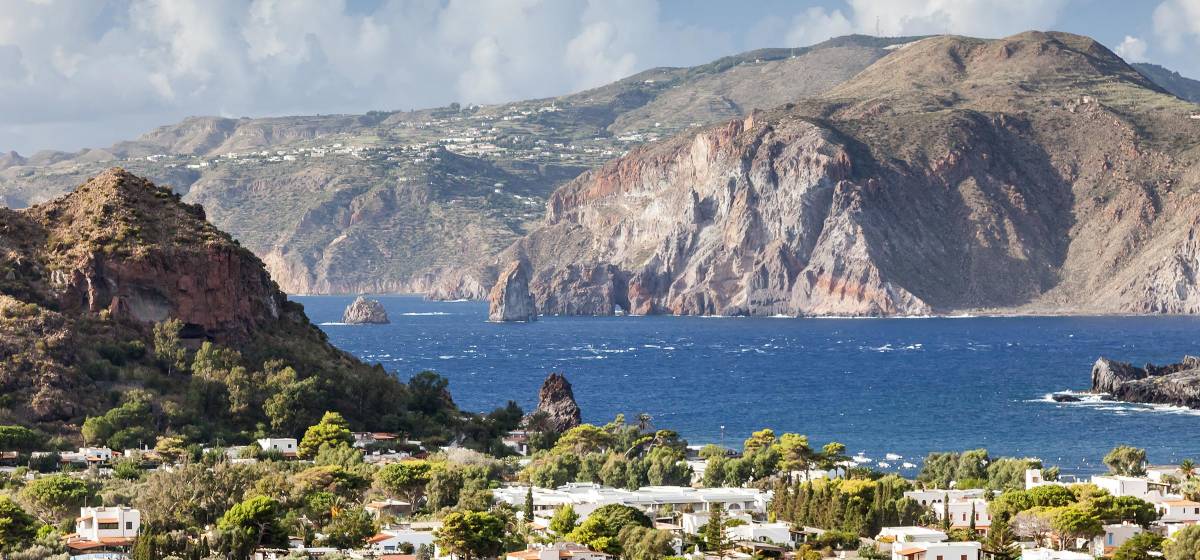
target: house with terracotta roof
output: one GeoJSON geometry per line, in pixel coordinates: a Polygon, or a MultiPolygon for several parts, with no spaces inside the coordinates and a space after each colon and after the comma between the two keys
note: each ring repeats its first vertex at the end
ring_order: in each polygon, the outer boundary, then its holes
{"type": "Polygon", "coordinates": [[[392,528],[386,528],[368,539],[367,543],[370,550],[385,553],[403,553],[409,550],[414,551],[422,546],[427,546],[433,549],[433,557],[440,557],[441,553],[435,542],[434,529],[428,529],[423,526],[404,525],[392,528]]]}
{"type": "Polygon", "coordinates": [[[980,560],[981,543],[973,541],[964,542],[912,542],[896,543],[892,549],[892,560],[980,560]]]}
{"type": "Polygon", "coordinates": [[[70,550],[80,552],[95,552],[127,549],[133,545],[140,529],[140,512],[136,509],[123,506],[114,507],[81,507],[80,517],[76,521],[76,533],[66,536],[66,545],[70,550]]]}
{"type": "Polygon", "coordinates": [[[408,517],[414,511],[411,503],[405,501],[392,499],[369,501],[363,508],[376,519],[386,516],[396,518],[408,517]]]}
{"type": "Polygon", "coordinates": [[[1191,500],[1183,499],[1173,499],[1160,501],[1155,505],[1160,514],[1159,521],[1163,523],[1193,523],[1200,522],[1200,503],[1191,500]]]}

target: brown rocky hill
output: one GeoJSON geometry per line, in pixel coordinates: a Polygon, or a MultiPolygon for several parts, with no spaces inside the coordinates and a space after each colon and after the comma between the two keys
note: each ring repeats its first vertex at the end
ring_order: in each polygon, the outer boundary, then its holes
{"type": "Polygon", "coordinates": [[[548,196],[556,187],[642,143],[826,91],[854,75],[907,39],[849,36],[805,48],[756,50],[693,67],[652,69],[594,89],[558,97],[494,105],[341,115],[241,118],[197,117],[153,130],[137,139],[79,153],[45,152],[25,158],[15,154],[0,157],[0,204],[15,208],[43,202],[68,191],[115,162],[181,194],[186,202],[202,204],[215,224],[263,259],[273,278],[289,293],[457,292],[485,298],[489,287],[444,272],[491,258],[536,225],[548,196]]]}
{"type": "Polygon", "coordinates": [[[501,254],[494,265],[466,272],[486,285],[500,265],[522,258],[534,268],[530,289],[542,314],[611,314],[617,307],[635,313],[790,315],[915,315],[977,310],[1049,313],[1195,313],[1200,311],[1200,290],[1195,277],[1200,217],[1200,120],[1188,118],[1200,108],[1168,94],[1094,40],[1072,34],[1031,32],[994,41],[941,35],[899,47],[850,80],[817,97],[640,148],[563,186],[550,197],[545,223],[501,254]]]}
{"type": "Polygon", "coordinates": [[[300,427],[327,409],[340,411],[356,424],[404,429],[408,389],[377,366],[367,365],[328,344],[323,333],[308,321],[301,306],[287,300],[253,254],[206,221],[202,207],[181,202],[178,195],[116,167],[102,173],[61,198],[20,211],[0,208],[0,396],[0,423],[33,423],[53,433],[76,434],[84,417],[100,415],[136,390],[153,397],[156,430],[206,425],[212,434],[227,434],[267,422],[262,409],[275,393],[302,399],[288,406],[300,414],[293,419],[300,427]],[[178,320],[182,347],[196,348],[206,341],[241,353],[224,373],[203,377],[179,371],[173,359],[155,355],[161,348],[151,331],[167,319],[178,320]],[[252,386],[255,393],[222,395],[224,383],[233,391],[252,386]]]}

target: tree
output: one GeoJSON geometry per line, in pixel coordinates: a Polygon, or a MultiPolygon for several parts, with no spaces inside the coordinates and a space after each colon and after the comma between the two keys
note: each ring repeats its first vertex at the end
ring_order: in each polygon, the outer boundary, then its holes
{"type": "Polygon", "coordinates": [[[985,551],[990,554],[993,560],[1012,560],[1020,556],[1020,548],[1015,535],[1008,523],[1003,517],[994,517],[982,543],[985,551]]]}
{"type": "Polygon", "coordinates": [[[33,451],[40,445],[42,438],[34,431],[22,426],[12,425],[2,425],[0,428],[0,450],[5,451],[33,451]]]}
{"type": "Polygon", "coordinates": [[[533,521],[534,517],[534,501],[533,497],[532,486],[528,486],[524,504],[524,519],[527,523],[533,521]]]}
{"type": "Polygon", "coordinates": [[[557,509],[550,522],[550,530],[557,536],[562,537],[572,532],[575,528],[579,517],[574,510],[572,505],[567,504],[557,509]]]}
{"type": "Polygon", "coordinates": [[[646,432],[651,426],[653,417],[649,414],[644,412],[637,415],[636,419],[637,425],[639,432],[646,432]]]}
{"type": "Polygon", "coordinates": [[[1192,525],[1181,530],[1174,535],[1171,540],[1166,542],[1163,552],[1166,560],[1200,560],[1200,525],[1192,525]]]}
{"type": "Polygon", "coordinates": [[[436,531],[435,536],[436,542],[441,548],[463,560],[471,560],[475,558],[495,556],[501,552],[505,529],[505,522],[493,513],[470,511],[466,512],[452,512],[445,517],[441,528],[436,531]]]}
{"type": "Polygon", "coordinates": [[[1160,558],[1164,539],[1155,533],[1147,532],[1141,532],[1126,541],[1113,552],[1112,560],[1155,560],[1160,558]]]}
{"type": "Polygon", "coordinates": [[[237,559],[247,559],[256,548],[260,546],[287,547],[287,533],[280,521],[280,505],[276,500],[263,496],[255,496],[233,506],[221,518],[217,525],[217,530],[222,551],[237,559]]]}
{"type": "Polygon", "coordinates": [[[1189,480],[1195,476],[1196,468],[1196,464],[1192,459],[1188,458],[1181,461],[1180,466],[1180,472],[1185,480],[1189,480]]]}
{"type": "Polygon", "coordinates": [[[375,478],[377,485],[391,496],[398,497],[408,502],[415,508],[419,507],[426,485],[430,482],[432,467],[427,461],[406,461],[402,462],[389,464],[377,471],[375,478]]]}
{"type": "Polygon", "coordinates": [[[68,518],[82,506],[94,495],[94,490],[90,484],[82,480],[65,475],[53,475],[38,478],[28,483],[21,493],[25,500],[33,509],[38,518],[44,523],[53,524],[68,518]]]}
{"type": "Polygon", "coordinates": [[[716,553],[718,557],[724,557],[726,551],[730,548],[731,544],[727,536],[726,531],[729,525],[725,515],[725,510],[723,504],[717,503],[710,508],[708,521],[701,530],[708,551],[716,553]]]}
{"type": "Polygon", "coordinates": [[[31,543],[37,534],[35,518],[27,513],[7,496],[0,496],[0,552],[11,552],[22,550],[31,543]]]}
{"type": "Polygon", "coordinates": [[[619,531],[617,539],[622,551],[622,558],[626,560],[661,560],[675,552],[672,546],[674,536],[668,532],[644,527],[637,525],[628,525],[619,531]]]}
{"type": "Polygon", "coordinates": [[[1113,474],[1129,476],[1140,476],[1145,473],[1146,453],[1144,449],[1121,445],[1116,447],[1105,456],[1103,460],[1113,474]]]}
{"type": "Polygon", "coordinates": [[[348,424],[344,418],[338,412],[326,412],[319,423],[308,428],[299,444],[298,455],[302,458],[313,458],[324,444],[331,447],[344,446],[351,446],[354,440],[348,424]]]}
{"type": "Polygon", "coordinates": [[[596,509],[586,520],[567,535],[567,540],[588,546],[594,550],[604,551],[610,554],[619,555],[621,550],[618,538],[621,529],[630,525],[636,525],[648,528],[652,526],[651,520],[640,510],[621,504],[609,504],[596,509]]]}
{"type": "Polygon", "coordinates": [[[179,371],[186,371],[188,368],[186,351],[180,343],[180,333],[184,324],[178,319],[172,318],[155,324],[153,331],[154,352],[155,356],[167,369],[169,375],[179,371]]]}
{"type": "Polygon", "coordinates": [[[779,447],[781,454],[780,469],[786,473],[803,470],[806,480],[814,458],[814,453],[810,447],[807,436],[793,433],[784,433],[779,439],[779,447]]]}
{"type": "Polygon", "coordinates": [[[1059,537],[1060,542],[1064,545],[1074,539],[1089,539],[1103,533],[1103,525],[1100,519],[1081,507],[1071,506],[1056,510],[1051,521],[1052,527],[1059,537]]]}
{"type": "Polygon", "coordinates": [[[847,460],[846,451],[846,446],[838,442],[830,442],[823,446],[820,461],[825,468],[836,471],[839,465],[847,460]]]}
{"type": "Polygon", "coordinates": [[[1012,526],[1016,534],[1020,536],[1033,539],[1039,547],[1043,545],[1047,536],[1052,533],[1053,529],[1050,517],[1046,515],[1044,511],[1040,510],[1025,510],[1014,515],[1012,519],[1012,526]]]}
{"type": "Polygon", "coordinates": [[[332,521],[324,527],[325,545],[341,549],[352,549],[361,548],[369,538],[375,534],[376,527],[370,514],[362,508],[356,507],[337,511],[332,517],[332,521]]]}

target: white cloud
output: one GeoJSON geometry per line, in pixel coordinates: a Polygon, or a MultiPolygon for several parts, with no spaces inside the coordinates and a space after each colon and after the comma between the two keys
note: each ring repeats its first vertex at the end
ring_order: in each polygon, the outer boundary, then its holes
{"type": "Polygon", "coordinates": [[[1137,62],[1142,62],[1146,60],[1147,43],[1143,40],[1137,37],[1126,35],[1123,41],[1115,47],[1114,51],[1120,56],[1128,62],[1132,63],[1137,62]]]}
{"type": "Polygon", "coordinates": [[[1152,18],[1155,35],[1166,51],[1173,53],[1180,53],[1186,50],[1190,50],[1194,53],[1200,42],[1200,0],[1165,0],[1155,8],[1152,18]]]}
{"type": "Polygon", "coordinates": [[[805,46],[820,42],[835,37],[855,32],[854,24],[844,16],[840,10],[827,11],[819,7],[813,7],[794,17],[785,37],[785,45],[792,46],[805,46]]]}
{"type": "Polygon", "coordinates": [[[732,41],[723,33],[706,33],[662,19],[654,2],[623,0],[385,0],[367,14],[348,9],[345,0],[167,0],[57,1],[5,0],[0,21],[0,150],[100,146],[145,132],[147,123],[167,124],[194,113],[255,116],[405,109],[443,105],[452,101],[485,103],[555,95],[599,85],[653,65],[699,63],[732,52],[732,41]]]}

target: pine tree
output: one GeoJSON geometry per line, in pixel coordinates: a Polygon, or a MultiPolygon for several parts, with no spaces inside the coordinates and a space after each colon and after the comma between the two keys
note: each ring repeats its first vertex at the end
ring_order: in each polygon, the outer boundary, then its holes
{"type": "Polygon", "coordinates": [[[975,504],[973,502],[972,505],[968,530],[968,538],[973,541],[977,539],[976,514],[975,504]]]}
{"type": "Polygon", "coordinates": [[[725,512],[723,504],[717,503],[711,506],[709,514],[709,519],[702,531],[707,547],[710,552],[715,552],[718,556],[723,558],[725,552],[729,547],[729,541],[725,532],[728,524],[725,518],[725,512]]]}
{"type": "Polygon", "coordinates": [[[526,522],[532,522],[534,518],[534,501],[533,497],[532,486],[528,487],[524,505],[524,518],[526,522]]]}
{"type": "Polygon", "coordinates": [[[951,521],[949,507],[949,497],[946,495],[943,496],[943,513],[941,517],[941,527],[944,532],[948,532],[951,527],[951,521]]]}
{"type": "Polygon", "coordinates": [[[1016,537],[1003,515],[994,517],[982,543],[984,551],[994,560],[1011,560],[1019,556],[1019,548],[1016,542],[1016,537]]]}

